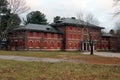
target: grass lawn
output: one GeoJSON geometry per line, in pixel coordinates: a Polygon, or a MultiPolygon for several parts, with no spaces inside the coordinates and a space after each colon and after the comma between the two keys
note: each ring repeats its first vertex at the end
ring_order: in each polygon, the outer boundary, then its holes
{"type": "Polygon", "coordinates": [[[84,55],[80,53],[82,52],[38,52],[24,51],[0,51],[0,55],[8,55],[23,56],[31,57],[46,58],[52,58],[67,59],[82,60],[87,62],[91,64],[105,64],[116,65],[120,65],[120,58],[113,58],[103,57],[92,55],[84,55]]]}
{"type": "Polygon", "coordinates": [[[22,56],[34,57],[38,57],[42,58],[47,57],[52,58],[56,58],[57,57],[58,59],[59,55],[65,55],[69,56],[76,55],[81,55],[81,52],[61,52],[63,51],[57,52],[46,52],[38,51],[40,52],[35,51],[37,52],[33,51],[35,52],[31,51],[0,51],[0,55],[9,55],[22,56]]]}
{"type": "Polygon", "coordinates": [[[112,66],[104,65],[82,64],[75,64],[62,62],[58,63],[53,63],[37,62],[28,62],[12,61],[4,60],[0,60],[0,80],[120,80],[120,66],[110,65],[112,66]]]}

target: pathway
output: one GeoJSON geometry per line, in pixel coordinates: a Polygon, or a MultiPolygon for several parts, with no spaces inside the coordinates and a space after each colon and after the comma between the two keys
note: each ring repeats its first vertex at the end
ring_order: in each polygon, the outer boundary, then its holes
{"type": "Polygon", "coordinates": [[[66,59],[62,59],[48,58],[42,58],[30,57],[16,56],[4,56],[0,55],[0,59],[10,60],[23,61],[30,61],[30,62],[34,61],[39,62],[39,61],[44,62],[64,62],[77,63],[87,63],[87,62],[82,60],[78,60],[66,59]]]}
{"type": "MultiPolygon", "coordinates": [[[[120,53],[107,52],[94,52],[94,56],[95,55],[106,57],[115,57],[120,58],[120,53]]],[[[90,52],[85,52],[82,54],[90,54],[90,52]]]]}

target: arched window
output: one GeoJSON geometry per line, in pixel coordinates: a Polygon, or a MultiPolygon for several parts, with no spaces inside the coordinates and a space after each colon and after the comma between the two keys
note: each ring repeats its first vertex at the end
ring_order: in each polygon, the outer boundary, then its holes
{"type": "Polygon", "coordinates": [[[74,34],[74,39],[76,39],[76,34],[74,34]]]}
{"type": "Polygon", "coordinates": [[[87,29],[85,28],[83,28],[83,33],[86,34],[87,34],[87,29]]]}
{"type": "Polygon", "coordinates": [[[78,48],[81,48],[81,43],[78,43],[78,48]]]}
{"type": "Polygon", "coordinates": [[[72,48],[72,43],[69,43],[69,47],[72,48]]]}
{"type": "Polygon", "coordinates": [[[61,47],[61,46],[60,42],[57,42],[57,47],[61,47]]]}
{"type": "Polygon", "coordinates": [[[73,47],[77,48],[77,43],[73,44],[76,46],[73,47]]]}
{"type": "Polygon", "coordinates": [[[81,37],[81,35],[78,35],[78,39],[82,38],[81,37]]]}
{"type": "Polygon", "coordinates": [[[33,41],[29,41],[29,46],[30,48],[33,47],[33,41]]]}
{"type": "Polygon", "coordinates": [[[54,47],[54,42],[51,42],[51,47],[54,47]]]}
{"type": "Polygon", "coordinates": [[[69,34],[69,38],[72,38],[72,34],[69,34]]]}
{"type": "Polygon", "coordinates": [[[18,44],[21,49],[23,46],[23,40],[20,40],[18,44]]]}
{"type": "Polygon", "coordinates": [[[40,46],[40,41],[36,41],[36,47],[39,48],[40,46]]]}
{"type": "Polygon", "coordinates": [[[47,42],[45,40],[44,45],[44,47],[47,47],[47,42]]]}

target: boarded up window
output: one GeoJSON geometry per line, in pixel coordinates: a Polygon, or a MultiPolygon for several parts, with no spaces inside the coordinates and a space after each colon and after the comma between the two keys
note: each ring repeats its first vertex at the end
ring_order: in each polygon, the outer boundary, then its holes
{"type": "Polygon", "coordinates": [[[44,45],[44,47],[47,47],[47,42],[45,40],[44,45]]]}
{"type": "Polygon", "coordinates": [[[18,45],[21,49],[23,46],[23,40],[20,40],[18,44],[18,45]]]}
{"type": "Polygon", "coordinates": [[[51,34],[51,38],[54,38],[54,34],[51,34]]]}
{"type": "Polygon", "coordinates": [[[69,38],[72,38],[72,34],[68,34],[70,35],[69,38]]]}
{"type": "Polygon", "coordinates": [[[71,30],[74,28],[70,27],[70,31],[71,30]]]}
{"type": "Polygon", "coordinates": [[[40,42],[38,41],[36,41],[36,47],[40,47],[40,42]]]}
{"type": "Polygon", "coordinates": [[[61,46],[60,42],[57,42],[57,47],[61,47],[61,46]]]}
{"type": "Polygon", "coordinates": [[[51,47],[54,47],[54,42],[51,42],[51,47]]]}
{"type": "Polygon", "coordinates": [[[74,39],[76,39],[76,34],[74,34],[74,39]]]}
{"type": "Polygon", "coordinates": [[[78,39],[82,38],[80,37],[82,36],[78,35],[78,39]]]}
{"type": "Polygon", "coordinates": [[[33,41],[29,41],[29,47],[33,47],[33,41]]]}
{"type": "Polygon", "coordinates": [[[40,37],[40,33],[38,32],[36,32],[36,37],[40,37]]]}
{"type": "Polygon", "coordinates": [[[61,38],[61,34],[58,34],[58,38],[61,38]]]}
{"type": "Polygon", "coordinates": [[[73,46],[77,48],[77,43],[73,44],[76,46],[73,46]]]}
{"type": "Polygon", "coordinates": [[[47,33],[44,33],[44,38],[47,38],[47,33]]]}
{"type": "Polygon", "coordinates": [[[33,32],[29,32],[29,37],[33,37],[33,32]]]}
{"type": "Polygon", "coordinates": [[[81,44],[79,42],[78,44],[78,48],[81,48],[81,44]]]}

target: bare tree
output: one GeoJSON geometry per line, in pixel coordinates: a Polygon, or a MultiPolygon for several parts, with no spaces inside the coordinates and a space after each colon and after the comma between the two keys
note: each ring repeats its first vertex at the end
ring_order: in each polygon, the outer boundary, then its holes
{"type": "MultiPolygon", "coordinates": [[[[14,28],[14,26],[19,26],[20,22],[21,22],[19,16],[18,15],[23,13],[27,11],[31,8],[26,4],[26,0],[7,0],[8,1],[8,7],[10,11],[10,13],[9,13],[9,19],[7,24],[7,29],[9,30],[9,29],[11,29],[12,27],[14,28]],[[19,23],[19,24],[16,25],[16,24],[14,24],[14,22],[19,23]],[[18,20],[16,20],[17,18],[18,20]],[[16,18],[13,18],[16,17],[16,18]],[[18,22],[15,21],[18,21],[18,22]],[[13,24],[14,24],[14,25],[13,24]]],[[[6,31],[7,32],[7,31],[6,31]]]]}
{"type": "Polygon", "coordinates": [[[113,0],[114,2],[113,6],[115,7],[114,17],[116,18],[118,22],[116,22],[115,27],[116,31],[117,41],[116,40],[117,44],[117,51],[120,51],[120,21],[119,23],[120,19],[120,0],[113,0]]]}
{"type": "Polygon", "coordinates": [[[115,26],[117,31],[119,28],[120,30],[120,22],[116,22],[115,26]]]}
{"type": "Polygon", "coordinates": [[[24,13],[25,12],[29,10],[31,8],[27,6],[29,5],[26,4],[26,0],[8,0],[9,5],[8,6],[8,7],[11,11],[11,13],[18,14],[24,13]]]}
{"type": "Polygon", "coordinates": [[[99,22],[97,18],[95,18],[95,16],[91,13],[87,13],[79,12],[77,15],[77,17],[78,19],[86,22],[87,23],[94,24],[95,25],[99,25],[99,22]]]}
{"type": "Polygon", "coordinates": [[[120,16],[120,0],[112,0],[114,1],[113,6],[115,9],[114,13],[114,17],[116,17],[117,15],[117,18],[119,14],[120,16]]]}
{"type": "MultiPolygon", "coordinates": [[[[88,13],[86,14],[81,12],[77,14],[77,18],[80,20],[82,20],[85,26],[95,25],[99,25],[99,20],[98,22],[97,17],[96,19],[92,13],[88,13]]],[[[90,54],[93,55],[93,47],[95,42],[96,41],[92,40],[91,27],[88,27],[88,33],[89,43],[91,48],[90,51],[91,49],[90,54]]]]}
{"type": "Polygon", "coordinates": [[[117,51],[120,51],[120,22],[116,22],[116,26],[115,24],[116,28],[116,30],[117,42],[116,40],[117,44],[117,51]]]}
{"type": "Polygon", "coordinates": [[[78,12],[80,13],[77,13],[77,18],[80,20],[85,20],[85,16],[82,12],[78,12]]]}

